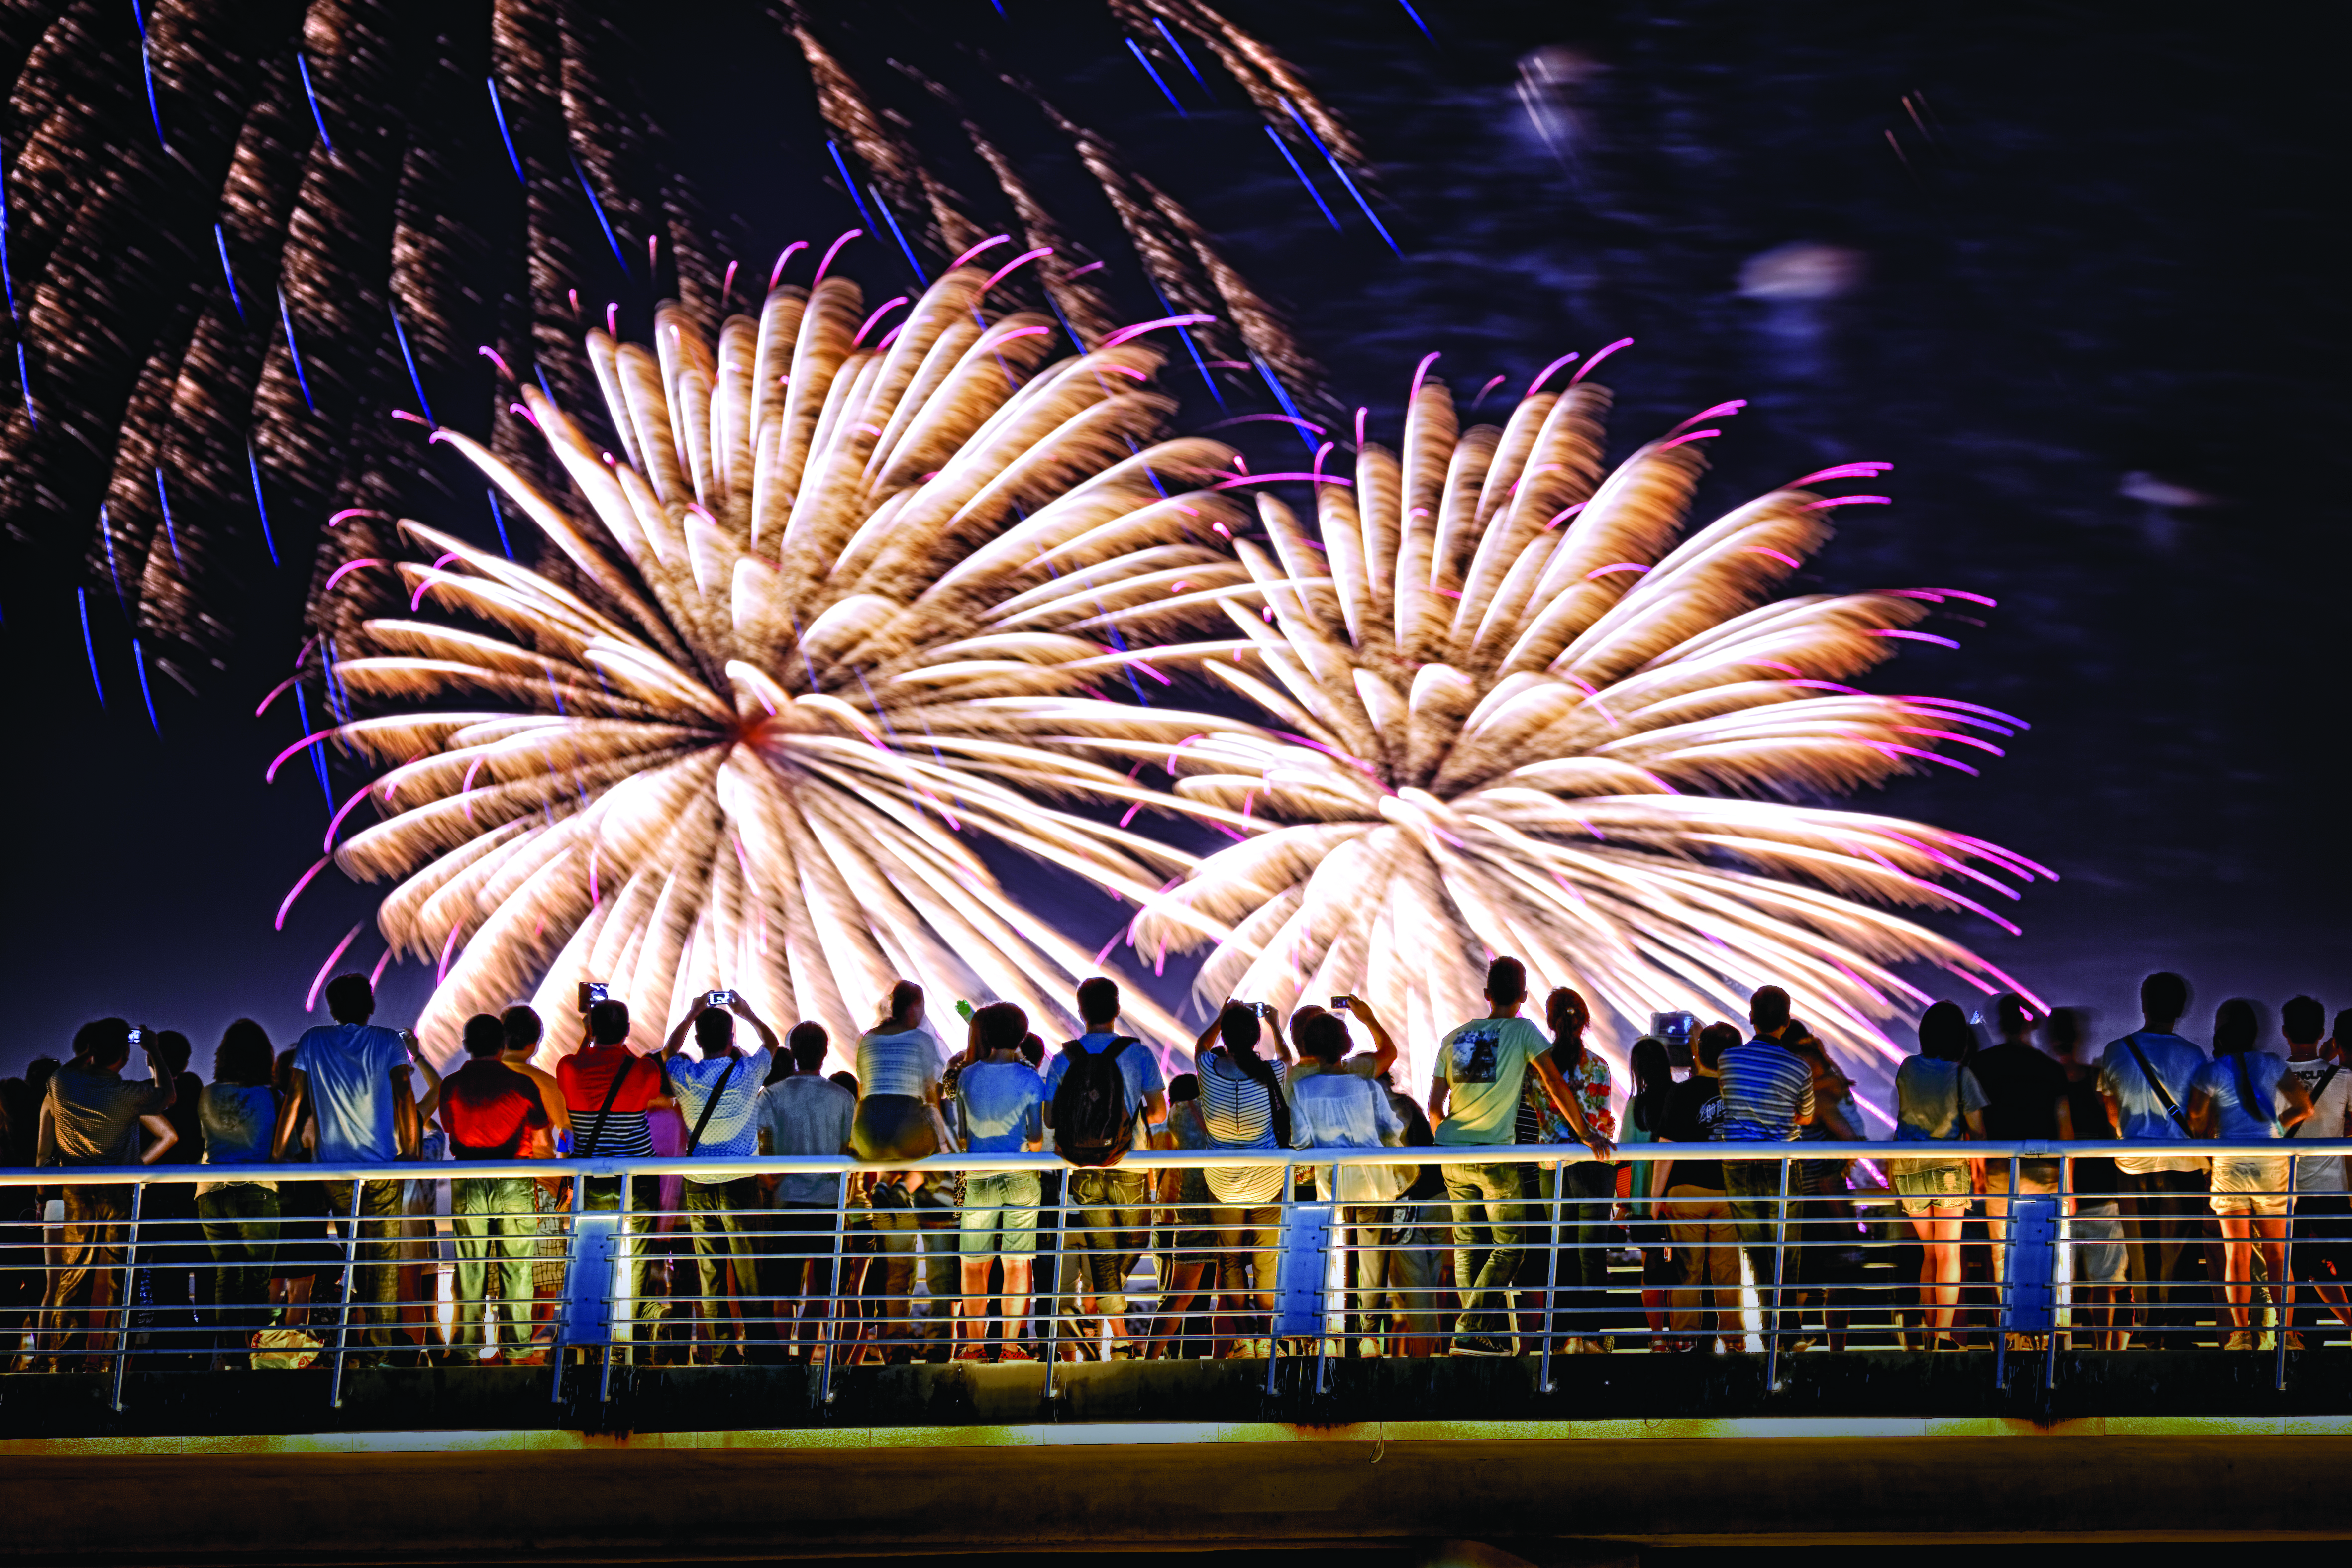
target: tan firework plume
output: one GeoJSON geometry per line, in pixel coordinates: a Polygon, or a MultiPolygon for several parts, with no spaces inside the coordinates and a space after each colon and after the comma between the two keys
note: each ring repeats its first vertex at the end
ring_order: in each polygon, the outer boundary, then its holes
{"type": "MultiPolygon", "coordinates": [[[[1241,636],[1181,652],[1261,709],[1277,731],[1210,733],[1161,752],[1179,796],[1244,840],[1215,853],[1131,923],[1134,945],[1149,954],[1199,947],[1205,924],[1223,926],[1195,986],[1204,1002],[1232,994],[1291,1005],[1353,991],[1378,1005],[1423,1052],[1447,1027],[1478,1014],[1486,958],[1519,954],[1536,983],[1574,984],[1638,1035],[1656,1010],[1740,1018],[1753,986],[1785,984],[1823,1040],[1863,1055],[1895,1052],[1878,1023],[1926,999],[1890,967],[1924,959],[1989,989],[2008,979],[1967,949],[1885,907],[1979,908],[1953,888],[2048,873],[2000,847],[1933,826],[1811,803],[1945,759],[1939,749],[1986,752],[2018,721],[1962,702],[1869,694],[1844,684],[1892,655],[1920,622],[1950,591],[1771,596],[1828,535],[1829,501],[1795,486],[1763,496],[1684,536],[1705,430],[1656,440],[1609,471],[1601,459],[1607,394],[1591,384],[1523,397],[1503,425],[1462,431],[1444,387],[1423,383],[1412,395],[1401,456],[1363,444],[1352,476],[1318,482],[1317,531],[1269,496],[1258,501],[1268,547],[1237,546],[1266,602],[1225,606],[1241,636]]],[[[1811,480],[1874,472],[1884,465],[1850,465],[1811,480]]]]}
{"type": "MultiPolygon", "coordinates": [[[[1049,1030],[1092,960],[999,886],[973,846],[988,837],[1131,900],[1149,898],[1193,858],[1056,804],[1075,797],[1149,804],[1160,796],[1054,741],[1064,731],[1161,750],[1199,722],[1097,696],[1132,660],[1078,627],[1111,612],[1139,636],[1180,636],[1228,594],[1263,597],[1220,534],[1242,520],[1229,499],[1191,487],[1232,458],[1226,447],[1195,438],[1147,447],[1174,405],[1151,385],[1160,355],[1127,333],[1048,367],[1050,320],[984,314],[985,274],[960,266],[929,288],[879,346],[855,285],[840,278],[771,291],[760,316],[728,320],[712,346],[677,310],[660,312],[653,349],[590,333],[587,347],[621,450],[607,452],[533,386],[520,395],[588,510],[574,516],[478,444],[442,430],[540,529],[563,573],[536,573],[413,521],[401,527],[431,561],[395,563],[418,615],[368,621],[369,653],[335,665],[347,697],[376,710],[336,731],[341,742],[393,765],[364,795],[384,816],[335,853],[354,878],[398,878],[378,917],[387,941],[444,973],[419,1028],[445,1054],[465,1016],[527,994],[560,1009],[581,980],[608,981],[647,1024],[677,1017],[701,989],[737,986],[771,1019],[822,1019],[846,1047],[897,976],[923,982],[940,1010],[954,996],[1013,999],[1049,1030]]],[[[1164,1036],[1176,1026],[1137,994],[1129,1016],[1164,1036]]]]}

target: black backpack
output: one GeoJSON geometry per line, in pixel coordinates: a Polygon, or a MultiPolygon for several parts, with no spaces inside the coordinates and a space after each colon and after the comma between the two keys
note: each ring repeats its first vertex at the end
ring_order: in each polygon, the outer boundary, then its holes
{"type": "Polygon", "coordinates": [[[1089,1052],[1076,1039],[1063,1045],[1064,1075],[1052,1100],[1056,1152],[1074,1166],[1108,1167],[1118,1164],[1133,1146],[1134,1117],[1128,1105],[1127,1085],[1117,1058],[1128,1047],[1142,1048],[1134,1037],[1118,1036],[1101,1052],[1089,1052]]]}

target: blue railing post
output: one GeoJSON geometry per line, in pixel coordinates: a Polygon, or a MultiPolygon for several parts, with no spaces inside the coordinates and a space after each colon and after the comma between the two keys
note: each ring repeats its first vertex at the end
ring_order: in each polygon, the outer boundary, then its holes
{"type": "Polygon", "coordinates": [[[118,1302],[118,1327],[111,1374],[110,1408],[119,1413],[123,1409],[131,1315],[136,1286],[136,1259],[139,1248],[139,1235],[146,1183],[143,1179],[134,1185],[118,1302]]]}

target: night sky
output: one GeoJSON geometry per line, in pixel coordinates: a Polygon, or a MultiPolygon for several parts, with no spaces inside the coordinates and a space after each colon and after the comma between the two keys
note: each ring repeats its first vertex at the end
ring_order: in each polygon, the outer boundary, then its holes
{"type": "MultiPolygon", "coordinates": [[[[1712,450],[1703,515],[1831,462],[1887,459],[1893,507],[1851,507],[1801,588],[1943,585],[1993,596],[1981,626],[1931,623],[1964,647],[1908,650],[1871,684],[1990,703],[2033,723],[1974,779],[1938,770],[1861,802],[1992,838],[2063,873],[2005,910],[2025,931],[1937,920],[2054,1004],[2088,1005],[2119,1033],[2144,971],[2173,966],[2196,982],[2195,1038],[2224,996],[2352,1003],[2341,797],[2346,559],[2340,136],[2326,56],[2284,11],[2167,22],[2142,6],[1421,3],[1433,42],[1383,0],[1227,6],[1303,68],[1368,142],[1402,262],[1328,184],[1335,231],[1226,86],[1220,107],[1186,81],[1180,121],[1092,5],[957,0],[904,11],[1018,66],[1199,213],[1329,370],[1332,392],[1390,441],[1413,363],[1430,351],[1465,404],[1496,374],[1518,384],[1559,353],[1635,338],[1608,366],[1617,453],[1724,398],[1751,400],[1712,450]],[[1853,286],[1833,299],[1758,298],[1753,258],[1798,244],[1846,254],[1853,286]]],[[[0,1072],[67,1047],[78,1022],[113,1012],[193,1036],[204,1067],[224,1023],[250,1013],[285,1044],[326,952],[373,909],[369,890],[322,876],[274,932],[278,900],[319,854],[329,807],[308,770],[261,771],[299,732],[288,706],[253,716],[300,640],[284,584],[256,588],[239,654],[202,699],[158,689],[159,740],[123,668],[98,706],[69,603],[0,584],[0,662],[12,700],[0,1072]]],[[[642,29],[649,92],[716,212],[740,216],[748,258],[856,221],[845,197],[827,187],[805,82],[756,5],[688,7],[642,29]]],[[[1109,216],[1049,138],[1008,133],[1075,233],[1126,271],[1134,317],[1151,314],[1109,216]]],[[[1118,921],[1108,904],[1002,861],[1008,877],[1092,943],[1118,921]]],[[[386,976],[384,1017],[405,1022],[431,979],[413,963],[386,976]]],[[[853,269],[877,297],[905,285],[903,265],[875,247],[853,269]]],[[[425,491],[418,515],[482,535],[488,521],[425,491]]],[[[438,407],[473,367],[426,367],[438,407]]],[[[1220,416],[1192,382],[1183,423],[1220,416]]],[[[383,950],[370,928],[351,951],[363,968],[383,950]]]]}

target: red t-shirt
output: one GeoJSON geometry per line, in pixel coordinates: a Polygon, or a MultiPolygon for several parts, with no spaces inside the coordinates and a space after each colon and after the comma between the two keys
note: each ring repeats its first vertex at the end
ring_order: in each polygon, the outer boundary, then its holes
{"type": "Polygon", "coordinates": [[[665,1080],[659,1058],[637,1055],[625,1044],[613,1046],[589,1046],[560,1060],[555,1070],[573,1124],[573,1152],[603,1157],[649,1157],[654,1153],[645,1115],[651,1102],[663,1095],[665,1080]],[[615,1073],[626,1072],[613,1098],[610,1113],[600,1124],[599,1113],[614,1086],[615,1073]]]}
{"type": "Polygon", "coordinates": [[[476,1059],[444,1079],[439,1114],[455,1159],[504,1159],[515,1157],[529,1130],[548,1126],[550,1119],[535,1082],[494,1059],[476,1059]]]}

